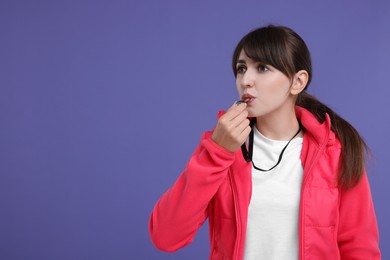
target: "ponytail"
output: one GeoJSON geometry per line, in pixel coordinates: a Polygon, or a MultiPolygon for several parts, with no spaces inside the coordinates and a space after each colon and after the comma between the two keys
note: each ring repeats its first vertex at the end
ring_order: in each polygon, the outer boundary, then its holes
{"type": "Polygon", "coordinates": [[[317,99],[304,91],[298,97],[296,104],[310,111],[316,118],[321,123],[325,121],[325,116],[326,112],[330,116],[331,122],[331,129],[340,141],[342,146],[341,159],[339,169],[338,182],[338,186],[346,190],[357,185],[365,172],[365,155],[369,150],[368,146],[359,134],[354,127],[317,99]]]}

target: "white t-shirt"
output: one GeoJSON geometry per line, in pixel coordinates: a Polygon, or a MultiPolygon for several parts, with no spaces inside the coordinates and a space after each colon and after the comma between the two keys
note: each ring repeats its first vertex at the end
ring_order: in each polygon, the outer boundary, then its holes
{"type": "MultiPolygon", "coordinates": [[[[281,161],[279,165],[269,172],[258,171],[252,167],[252,195],[249,207],[245,249],[244,260],[259,260],[298,259],[298,229],[300,196],[303,173],[303,168],[300,158],[302,147],[303,137],[296,137],[290,143],[284,153],[281,161]]],[[[289,141],[278,141],[265,138],[254,126],[253,161],[257,167],[263,169],[268,169],[275,165],[283,148],[289,141]]]]}

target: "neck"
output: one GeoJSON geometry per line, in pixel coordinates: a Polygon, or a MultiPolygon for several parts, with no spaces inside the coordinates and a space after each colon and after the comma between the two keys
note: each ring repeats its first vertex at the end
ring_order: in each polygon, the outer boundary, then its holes
{"type": "MultiPolygon", "coordinates": [[[[299,128],[299,123],[295,113],[295,109],[289,109],[288,112],[284,111],[275,111],[272,113],[263,116],[257,117],[256,122],[256,127],[259,132],[266,137],[270,139],[277,140],[290,140],[292,136],[296,133],[299,128]]],[[[298,136],[302,136],[301,132],[298,136]]]]}

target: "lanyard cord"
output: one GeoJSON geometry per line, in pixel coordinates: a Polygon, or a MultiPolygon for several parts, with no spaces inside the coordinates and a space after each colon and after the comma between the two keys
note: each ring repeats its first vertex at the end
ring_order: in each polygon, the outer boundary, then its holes
{"type": "Polygon", "coordinates": [[[266,172],[270,171],[273,169],[281,162],[284,152],[288,146],[291,141],[299,134],[302,128],[302,126],[300,122],[299,123],[299,128],[295,135],[291,138],[282,150],[279,156],[277,163],[272,167],[266,170],[260,168],[255,165],[252,158],[253,158],[253,148],[254,132],[253,127],[255,127],[256,126],[252,126],[252,129],[249,136],[249,151],[247,151],[245,143],[241,146],[241,149],[244,157],[247,162],[252,162],[253,167],[257,170],[259,171],[266,172]]]}

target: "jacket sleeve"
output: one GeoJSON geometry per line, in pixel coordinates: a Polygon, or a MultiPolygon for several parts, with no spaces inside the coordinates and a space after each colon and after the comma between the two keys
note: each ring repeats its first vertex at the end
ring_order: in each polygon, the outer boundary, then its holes
{"type": "Polygon", "coordinates": [[[340,219],[338,231],[338,241],[341,259],[344,260],[354,259],[355,260],[359,259],[366,260],[381,259],[380,248],[379,250],[378,239],[379,239],[377,222],[376,218],[367,175],[365,173],[360,182],[354,187],[345,192],[341,192],[340,205],[340,219]]]}
{"type": "Polygon", "coordinates": [[[211,132],[207,132],[203,135],[200,143],[191,157],[184,170],[172,187],[160,198],[154,208],[149,221],[149,232],[152,241],[157,248],[164,251],[173,252],[191,243],[197,231],[207,218],[208,214],[208,205],[214,195],[217,191],[221,184],[227,176],[228,168],[234,162],[235,154],[224,149],[212,141],[211,136],[211,132]]]}

